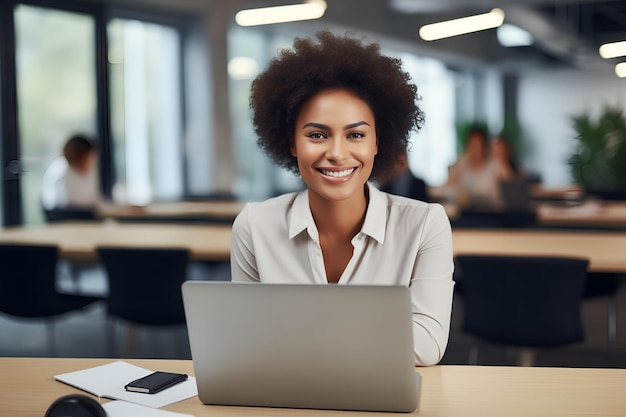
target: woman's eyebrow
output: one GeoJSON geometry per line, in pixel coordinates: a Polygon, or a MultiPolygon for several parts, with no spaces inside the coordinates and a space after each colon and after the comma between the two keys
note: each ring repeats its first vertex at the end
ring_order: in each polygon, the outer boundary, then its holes
{"type": "Polygon", "coordinates": [[[329,126],[323,124],[312,122],[310,122],[303,125],[302,129],[304,129],[308,127],[313,127],[318,129],[327,130],[329,129],[329,126]]]}
{"type": "MultiPolygon", "coordinates": [[[[305,124],[302,128],[312,127],[320,129],[328,130],[329,126],[323,124],[312,122],[310,122],[305,124]]],[[[344,125],[344,130],[347,130],[363,125],[371,126],[367,122],[363,121],[357,121],[359,122],[352,123],[345,126],[344,125]]]]}
{"type": "Polygon", "coordinates": [[[344,128],[344,130],[348,130],[359,126],[364,125],[370,126],[369,123],[368,123],[364,121],[360,121],[350,124],[346,125],[344,128]]]}

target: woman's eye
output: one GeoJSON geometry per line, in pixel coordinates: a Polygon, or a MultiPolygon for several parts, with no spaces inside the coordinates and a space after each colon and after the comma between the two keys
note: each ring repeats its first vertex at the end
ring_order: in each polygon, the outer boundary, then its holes
{"type": "Polygon", "coordinates": [[[314,133],[310,133],[308,136],[313,139],[322,139],[326,137],[323,133],[319,132],[312,132],[314,133]]]}
{"type": "Polygon", "coordinates": [[[349,133],[348,137],[352,139],[357,139],[365,137],[365,135],[363,133],[359,132],[352,132],[350,133],[349,133]]]}

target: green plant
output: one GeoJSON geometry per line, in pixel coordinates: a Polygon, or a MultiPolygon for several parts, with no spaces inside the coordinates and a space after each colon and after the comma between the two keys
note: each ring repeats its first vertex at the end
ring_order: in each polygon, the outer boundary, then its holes
{"type": "Polygon", "coordinates": [[[577,145],[574,153],[568,160],[574,181],[589,190],[626,190],[626,118],[622,109],[606,106],[603,112],[595,123],[586,113],[572,118],[573,124],[576,134],[577,145]]]}

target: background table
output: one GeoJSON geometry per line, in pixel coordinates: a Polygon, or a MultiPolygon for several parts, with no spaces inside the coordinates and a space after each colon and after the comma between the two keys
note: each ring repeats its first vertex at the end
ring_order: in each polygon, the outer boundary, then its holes
{"type": "Polygon", "coordinates": [[[608,201],[588,200],[579,204],[571,205],[561,205],[553,203],[539,203],[536,208],[537,212],[537,220],[539,224],[544,226],[567,227],[605,228],[626,229],[626,201],[608,201]]]}
{"type": "MultiPolygon", "coordinates": [[[[420,417],[473,416],[481,417],[498,416],[550,417],[555,416],[623,416],[626,410],[626,396],[623,391],[626,384],[626,369],[539,368],[452,366],[434,366],[416,369],[422,374],[419,411],[415,415],[420,417]]],[[[57,397],[82,391],[54,380],[54,375],[109,363],[114,359],[0,358],[0,416],[15,417],[42,417],[48,407],[57,397]]],[[[205,415],[230,417],[239,416],[255,417],[336,416],[368,417],[390,415],[383,413],[350,412],[202,405],[197,397],[186,400],[163,408],[199,417],[205,415]]],[[[128,360],[128,362],[149,369],[194,374],[191,361],[177,360],[128,360]]]]}
{"type": "Polygon", "coordinates": [[[626,232],[551,231],[544,230],[462,229],[453,230],[453,246],[455,254],[504,255],[559,256],[569,256],[586,258],[590,260],[589,270],[596,272],[626,272],[626,232]]]}
{"type": "Polygon", "coordinates": [[[179,202],[159,203],[153,203],[143,207],[137,207],[110,205],[104,205],[96,212],[99,217],[106,218],[132,220],[151,220],[158,221],[164,219],[176,219],[183,220],[187,218],[197,219],[202,218],[227,221],[232,221],[243,208],[245,202],[235,201],[183,201],[179,202]]]}
{"type": "Polygon", "coordinates": [[[11,227],[0,230],[0,242],[6,242],[36,244],[54,244],[60,246],[60,256],[66,258],[74,260],[97,260],[96,250],[96,246],[118,246],[136,248],[186,248],[190,250],[192,259],[199,260],[228,260],[230,255],[231,227],[226,225],[153,224],[118,223],[113,221],[101,222],[62,222],[29,227],[11,227]]]}
{"type": "MultiPolygon", "coordinates": [[[[188,248],[194,260],[229,260],[232,229],[227,225],[149,224],[129,224],[106,221],[104,222],[74,222],[58,223],[29,227],[11,227],[0,230],[0,242],[18,242],[34,244],[59,244],[62,257],[77,260],[97,260],[95,248],[99,245],[158,248],[179,247],[188,248]]],[[[590,259],[590,270],[597,272],[626,272],[626,232],[551,231],[545,230],[487,229],[455,229],[453,233],[454,254],[548,255],[584,257],[590,259]]]]}

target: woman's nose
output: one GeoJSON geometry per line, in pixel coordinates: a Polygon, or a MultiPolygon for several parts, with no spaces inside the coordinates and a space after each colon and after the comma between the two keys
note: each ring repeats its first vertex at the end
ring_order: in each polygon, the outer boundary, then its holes
{"type": "Polygon", "coordinates": [[[334,138],[328,142],[329,146],[326,155],[327,159],[334,162],[341,161],[345,160],[349,154],[346,142],[341,138],[334,138]]]}

